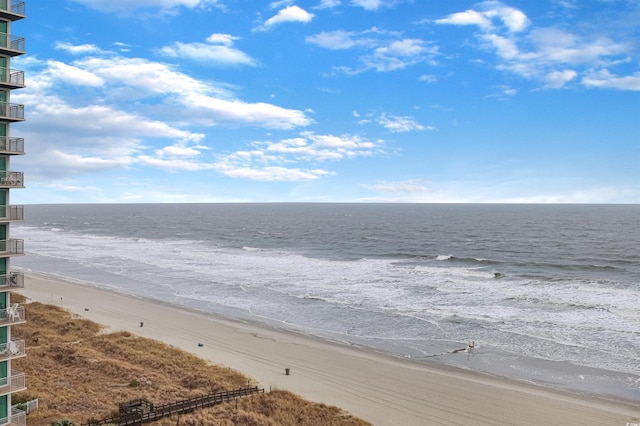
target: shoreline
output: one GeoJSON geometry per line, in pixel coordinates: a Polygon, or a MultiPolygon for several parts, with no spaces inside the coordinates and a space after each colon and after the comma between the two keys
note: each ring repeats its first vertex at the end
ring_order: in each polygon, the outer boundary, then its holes
{"type": "Polygon", "coordinates": [[[61,306],[73,313],[107,327],[106,331],[126,331],[169,344],[217,364],[227,366],[251,378],[252,384],[268,390],[274,388],[289,390],[311,401],[337,406],[375,425],[474,424],[530,424],[533,418],[539,423],[556,424],[622,424],[640,421],[640,408],[632,401],[608,399],[562,391],[439,364],[430,364],[411,361],[356,346],[342,344],[246,321],[237,320],[99,288],[27,272],[25,287],[18,292],[31,300],[61,306]],[[290,375],[285,374],[285,368],[290,369],[290,375]]]}

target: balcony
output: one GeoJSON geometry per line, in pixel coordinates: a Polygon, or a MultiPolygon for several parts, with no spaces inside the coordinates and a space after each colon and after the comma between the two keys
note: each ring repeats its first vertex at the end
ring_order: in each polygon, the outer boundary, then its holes
{"type": "Polygon", "coordinates": [[[4,171],[6,172],[0,172],[0,188],[24,188],[24,179],[23,172],[10,172],[4,171]]]}
{"type": "Polygon", "coordinates": [[[7,343],[0,344],[0,361],[18,358],[26,356],[25,346],[26,347],[24,340],[12,340],[7,343]]]}
{"type": "Polygon", "coordinates": [[[24,255],[24,240],[20,239],[11,239],[7,240],[0,240],[0,257],[12,256],[13,255],[24,255]]]}
{"type": "Polygon", "coordinates": [[[11,0],[10,2],[7,0],[0,0],[0,18],[15,21],[26,17],[26,5],[24,1],[20,0],[11,0]]]}
{"type": "Polygon", "coordinates": [[[19,221],[24,221],[24,206],[20,205],[0,205],[0,223],[6,222],[19,221]]]}
{"type": "Polygon", "coordinates": [[[0,417],[0,425],[15,426],[27,426],[26,417],[26,411],[16,408],[12,407],[11,416],[9,417],[0,417]]]}
{"type": "Polygon", "coordinates": [[[0,291],[4,291],[24,288],[24,274],[20,272],[11,272],[7,274],[0,275],[0,291]]]}
{"type": "Polygon", "coordinates": [[[0,326],[12,325],[26,322],[25,315],[25,307],[17,304],[13,304],[12,306],[7,309],[0,310],[0,326]]]}
{"type": "Polygon", "coordinates": [[[0,154],[16,155],[20,155],[25,154],[24,147],[24,138],[18,138],[6,136],[0,136],[0,154]]]}
{"type": "Polygon", "coordinates": [[[24,71],[18,70],[14,70],[0,67],[0,87],[9,89],[24,88],[25,86],[25,75],[24,71]]]}
{"type": "Polygon", "coordinates": [[[15,372],[11,377],[0,378],[0,395],[18,392],[26,390],[25,373],[19,372],[15,372]]]}
{"type": "MultiPolygon", "coordinates": [[[[0,102],[0,121],[4,120],[5,121],[15,122],[16,121],[24,121],[24,105],[20,104],[16,104],[5,102],[0,102]]],[[[2,52],[0,48],[0,55],[2,52]]]]}
{"type": "Polygon", "coordinates": [[[5,33],[0,33],[0,54],[6,55],[11,57],[21,55],[26,53],[25,48],[25,38],[5,33]]]}

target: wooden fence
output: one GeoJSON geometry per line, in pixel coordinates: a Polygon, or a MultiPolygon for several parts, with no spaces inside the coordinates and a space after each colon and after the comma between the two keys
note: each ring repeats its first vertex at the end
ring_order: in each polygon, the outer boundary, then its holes
{"type": "Polygon", "coordinates": [[[120,404],[120,415],[100,420],[92,419],[80,426],[96,426],[110,424],[119,426],[138,425],[155,421],[172,415],[188,413],[196,409],[209,407],[229,401],[258,393],[264,393],[264,389],[260,389],[258,387],[242,388],[236,390],[219,392],[211,394],[195,397],[172,403],[156,406],[145,400],[138,400],[124,404],[120,404]],[[140,409],[133,409],[128,413],[124,413],[123,406],[140,407],[140,409]]]}

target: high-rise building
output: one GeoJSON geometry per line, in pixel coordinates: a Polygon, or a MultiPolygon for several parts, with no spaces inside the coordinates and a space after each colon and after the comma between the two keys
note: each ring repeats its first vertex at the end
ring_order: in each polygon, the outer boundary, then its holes
{"type": "Polygon", "coordinates": [[[12,361],[26,355],[24,340],[13,339],[11,330],[12,326],[26,321],[24,307],[11,301],[11,291],[24,287],[24,278],[22,274],[12,271],[10,267],[11,256],[24,255],[24,241],[11,238],[10,228],[11,222],[24,220],[24,206],[11,205],[10,194],[12,189],[25,187],[23,172],[13,171],[11,165],[11,157],[24,154],[24,139],[13,136],[13,124],[24,121],[24,105],[11,103],[11,91],[25,87],[24,72],[10,68],[12,58],[25,53],[25,39],[12,34],[12,24],[25,17],[25,2],[20,0],[0,0],[0,425],[26,425],[26,413],[12,408],[12,394],[26,389],[25,374],[12,369],[12,361]]]}

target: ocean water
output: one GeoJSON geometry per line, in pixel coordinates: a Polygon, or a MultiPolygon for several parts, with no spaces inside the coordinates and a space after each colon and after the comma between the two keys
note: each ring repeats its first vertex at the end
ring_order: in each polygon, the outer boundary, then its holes
{"type": "Polygon", "coordinates": [[[124,204],[120,205],[31,205],[25,207],[26,221],[11,226],[12,238],[24,238],[26,256],[11,259],[14,269],[42,274],[247,320],[369,348],[419,362],[436,362],[579,392],[640,401],[640,205],[290,204],[124,204]],[[459,351],[474,342],[474,350],[459,351]]]}

